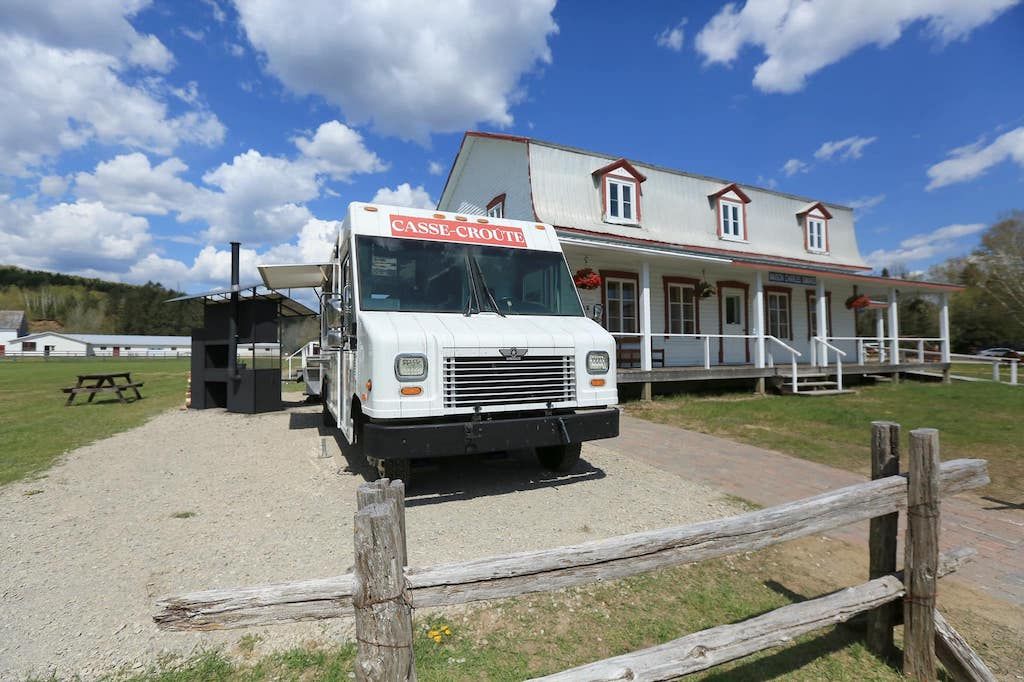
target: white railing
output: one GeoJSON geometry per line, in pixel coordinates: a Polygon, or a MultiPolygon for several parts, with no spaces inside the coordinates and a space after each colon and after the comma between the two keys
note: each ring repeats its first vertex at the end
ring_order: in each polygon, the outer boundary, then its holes
{"type": "MultiPolygon", "coordinates": [[[[799,393],[798,380],[798,367],[797,358],[803,355],[795,349],[774,336],[765,336],[766,341],[770,341],[780,346],[784,349],[790,352],[791,376],[791,387],[794,394],[799,393]]],[[[768,356],[771,366],[774,366],[774,359],[770,352],[768,356]]]]}
{"type": "MultiPolygon", "coordinates": [[[[297,356],[301,356],[305,348],[305,344],[286,358],[287,366],[287,371],[286,380],[294,380],[297,376],[293,373],[292,364],[293,360],[297,356]]],[[[300,361],[304,359],[299,357],[300,361]]]]}
{"type": "Polygon", "coordinates": [[[842,358],[846,357],[846,352],[837,347],[824,338],[816,336],[812,338],[812,344],[821,346],[821,350],[823,363],[822,366],[828,368],[828,350],[832,350],[835,354],[836,364],[837,390],[843,391],[843,375],[842,358]]]}
{"type": "Polygon", "coordinates": [[[1020,362],[1019,358],[994,357],[990,356],[961,354],[950,354],[951,360],[966,364],[976,364],[981,365],[990,363],[992,367],[992,381],[998,383],[1002,383],[1001,374],[1001,368],[1003,364],[1008,365],[1009,369],[1008,383],[1011,385],[1018,385],[1018,371],[1020,362]]]}
{"type": "Polygon", "coordinates": [[[155,351],[125,351],[118,355],[114,355],[110,352],[88,353],[84,351],[20,351],[16,352],[6,351],[0,355],[0,361],[36,358],[51,359],[83,358],[101,360],[161,359],[187,358],[191,356],[191,351],[155,351]]]}
{"type": "MultiPolygon", "coordinates": [[[[703,365],[704,369],[710,370],[712,366],[711,361],[711,340],[737,339],[757,342],[759,336],[750,334],[693,334],[656,332],[649,335],[653,337],[690,339],[702,341],[703,345],[703,365]]],[[[790,361],[793,384],[793,393],[797,392],[797,358],[802,357],[801,353],[792,347],[773,336],[767,335],[762,337],[766,343],[773,342],[790,353],[790,361]]],[[[644,335],[642,333],[612,332],[611,335],[618,338],[635,338],[641,341],[640,353],[643,358],[642,344],[644,335]]],[[[765,352],[765,367],[775,367],[774,358],[770,352],[765,352]]]]}
{"type": "MultiPolygon", "coordinates": [[[[927,355],[936,355],[941,359],[942,355],[941,351],[931,351],[926,349],[926,344],[935,343],[942,345],[946,340],[938,337],[878,337],[874,336],[856,337],[829,336],[824,338],[829,342],[849,342],[855,344],[857,365],[863,365],[867,363],[867,351],[871,349],[876,350],[879,364],[885,364],[887,359],[895,364],[900,364],[904,354],[914,353],[917,362],[924,363],[927,355]],[[896,358],[891,358],[891,347],[894,340],[899,354],[896,358]],[[904,347],[905,344],[914,344],[911,348],[904,347]]],[[[816,346],[812,344],[812,363],[816,361],[816,346]]],[[[822,364],[828,365],[827,354],[822,364]]]]}

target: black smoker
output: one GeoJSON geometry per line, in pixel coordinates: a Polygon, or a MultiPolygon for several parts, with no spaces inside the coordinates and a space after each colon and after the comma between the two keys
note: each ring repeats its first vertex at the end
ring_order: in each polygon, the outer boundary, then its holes
{"type": "Polygon", "coordinates": [[[248,413],[266,412],[282,409],[280,354],[258,357],[254,344],[279,343],[278,324],[281,313],[279,307],[281,296],[275,292],[263,294],[257,292],[257,285],[241,287],[239,279],[239,242],[231,242],[231,285],[228,291],[222,290],[200,295],[204,301],[204,326],[192,331],[192,409],[219,407],[233,412],[248,413]],[[247,363],[238,364],[239,346],[252,349],[247,363]]]}

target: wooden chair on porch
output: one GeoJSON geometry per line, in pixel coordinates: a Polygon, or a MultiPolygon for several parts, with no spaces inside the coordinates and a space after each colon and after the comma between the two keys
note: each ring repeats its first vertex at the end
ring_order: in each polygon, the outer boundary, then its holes
{"type": "MultiPolygon", "coordinates": [[[[616,337],[616,362],[618,368],[639,368],[641,364],[641,354],[640,339],[633,337],[616,337]]],[[[665,348],[654,348],[652,339],[651,355],[652,367],[665,367],[665,348]]]]}

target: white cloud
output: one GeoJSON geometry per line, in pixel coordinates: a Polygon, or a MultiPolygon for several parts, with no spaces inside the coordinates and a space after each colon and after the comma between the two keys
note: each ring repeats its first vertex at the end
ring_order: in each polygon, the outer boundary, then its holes
{"type": "Polygon", "coordinates": [[[877,269],[898,264],[905,265],[926,260],[956,251],[962,247],[959,239],[982,232],[987,226],[981,223],[973,224],[953,224],[939,228],[931,232],[914,235],[900,242],[898,248],[890,250],[880,249],[874,251],[866,257],[866,261],[877,269]]]}
{"type": "Polygon", "coordinates": [[[842,161],[861,158],[864,148],[877,140],[877,137],[865,137],[853,136],[837,141],[826,141],[814,153],[815,158],[822,160],[830,160],[835,157],[842,161]]]}
{"type": "Polygon", "coordinates": [[[174,66],[174,58],[171,52],[154,35],[142,36],[132,44],[128,54],[128,61],[133,64],[148,68],[161,73],[167,73],[174,66]]]}
{"type": "Polygon", "coordinates": [[[429,174],[437,176],[444,174],[445,170],[445,166],[439,162],[433,161],[428,162],[428,170],[429,174]]]}
{"type": "Polygon", "coordinates": [[[45,196],[54,197],[62,196],[66,192],[69,183],[67,179],[58,175],[48,175],[40,178],[39,185],[39,192],[45,196]]]}
{"type": "Polygon", "coordinates": [[[82,199],[101,202],[110,209],[129,213],[153,215],[164,215],[173,211],[182,211],[198,203],[201,190],[179,177],[188,168],[183,162],[173,157],[153,166],[144,154],[136,152],[117,156],[111,160],[99,163],[92,173],[80,172],[75,177],[76,195],[82,199]]]}
{"type": "Polygon", "coordinates": [[[785,162],[781,169],[788,178],[798,173],[804,173],[808,171],[809,167],[807,163],[795,158],[791,158],[785,162]]]}
{"type": "Polygon", "coordinates": [[[868,212],[882,203],[886,199],[886,195],[883,193],[878,195],[866,196],[848,201],[847,200],[846,205],[863,214],[868,212]]]}
{"type": "Polygon", "coordinates": [[[975,179],[984,173],[993,166],[1010,159],[1024,167],[1024,127],[1019,127],[1000,136],[988,145],[978,143],[952,150],[948,159],[932,166],[926,171],[930,181],[926,189],[931,190],[948,185],[975,179]]]}
{"type": "Polygon", "coordinates": [[[387,205],[426,209],[432,209],[437,205],[422,185],[414,188],[408,183],[402,183],[393,189],[386,187],[379,188],[371,200],[371,203],[379,203],[387,205]]]}
{"type": "Polygon", "coordinates": [[[683,18],[679,23],[674,26],[667,27],[661,32],[655,36],[656,45],[677,52],[681,51],[684,39],[684,28],[687,22],[687,18],[683,18]]]}
{"type": "Polygon", "coordinates": [[[0,214],[0,253],[5,253],[5,262],[24,267],[69,272],[97,271],[102,272],[126,268],[151,241],[147,219],[108,209],[99,202],[80,201],[73,203],[62,203],[40,212],[30,202],[2,197],[0,204],[5,205],[0,214]]]}
{"type": "Polygon", "coordinates": [[[767,58],[755,68],[754,85],[762,91],[788,93],[802,90],[809,76],[868,45],[884,48],[897,41],[907,27],[916,22],[924,22],[926,31],[934,36],[941,45],[967,37],[974,29],[991,21],[1019,0],[841,0],[748,0],[740,10],[735,3],[726,4],[696,36],[696,46],[707,64],[731,65],[747,43],[762,48],[767,58]]]}
{"type": "Polygon", "coordinates": [[[103,144],[123,145],[168,154],[181,143],[219,144],[225,129],[216,116],[201,106],[194,106],[178,116],[172,116],[165,101],[167,88],[161,77],[152,74],[165,72],[173,65],[173,56],[155,36],[138,34],[126,19],[148,4],[142,1],[90,0],[68,3],[54,1],[22,3],[4,9],[4,29],[0,36],[0,135],[0,174],[22,175],[64,150],[79,148],[93,140],[103,144]],[[134,84],[126,80],[126,72],[132,64],[151,73],[134,84]]]}
{"type": "Polygon", "coordinates": [[[311,139],[298,137],[294,141],[299,150],[316,164],[318,170],[327,173],[335,180],[348,180],[354,173],[370,173],[384,171],[387,167],[376,154],[367,149],[360,134],[336,120],[332,120],[321,124],[311,139]]]}
{"type": "Polygon", "coordinates": [[[210,7],[214,19],[219,23],[221,23],[225,21],[227,17],[223,9],[216,0],[204,0],[202,1],[210,7]]]}
{"type": "Polygon", "coordinates": [[[425,142],[431,133],[460,131],[482,121],[505,127],[513,123],[510,107],[524,96],[522,76],[537,65],[552,61],[547,39],[558,31],[552,15],[555,0],[464,0],[460,2],[424,3],[417,0],[367,1],[340,5],[332,0],[316,0],[305,3],[300,13],[288,0],[236,0],[240,21],[252,46],[266,55],[266,68],[290,89],[301,94],[319,94],[341,109],[348,121],[358,124],[371,122],[379,132],[425,142]]]}

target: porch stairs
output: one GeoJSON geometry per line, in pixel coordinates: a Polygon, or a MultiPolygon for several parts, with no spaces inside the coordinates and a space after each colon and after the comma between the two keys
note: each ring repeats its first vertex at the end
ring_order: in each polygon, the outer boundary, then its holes
{"type": "Polygon", "coordinates": [[[821,397],[852,394],[856,393],[856,390],[846,389],[839,390],[838,381],[831,379],[828,373],[815,373],[800,374],[797,378],[797,393],[793,392],[792,377],[787,377],[781,384],[781,390],[784,395],[794,395],[798,397],[821,397]]]}

